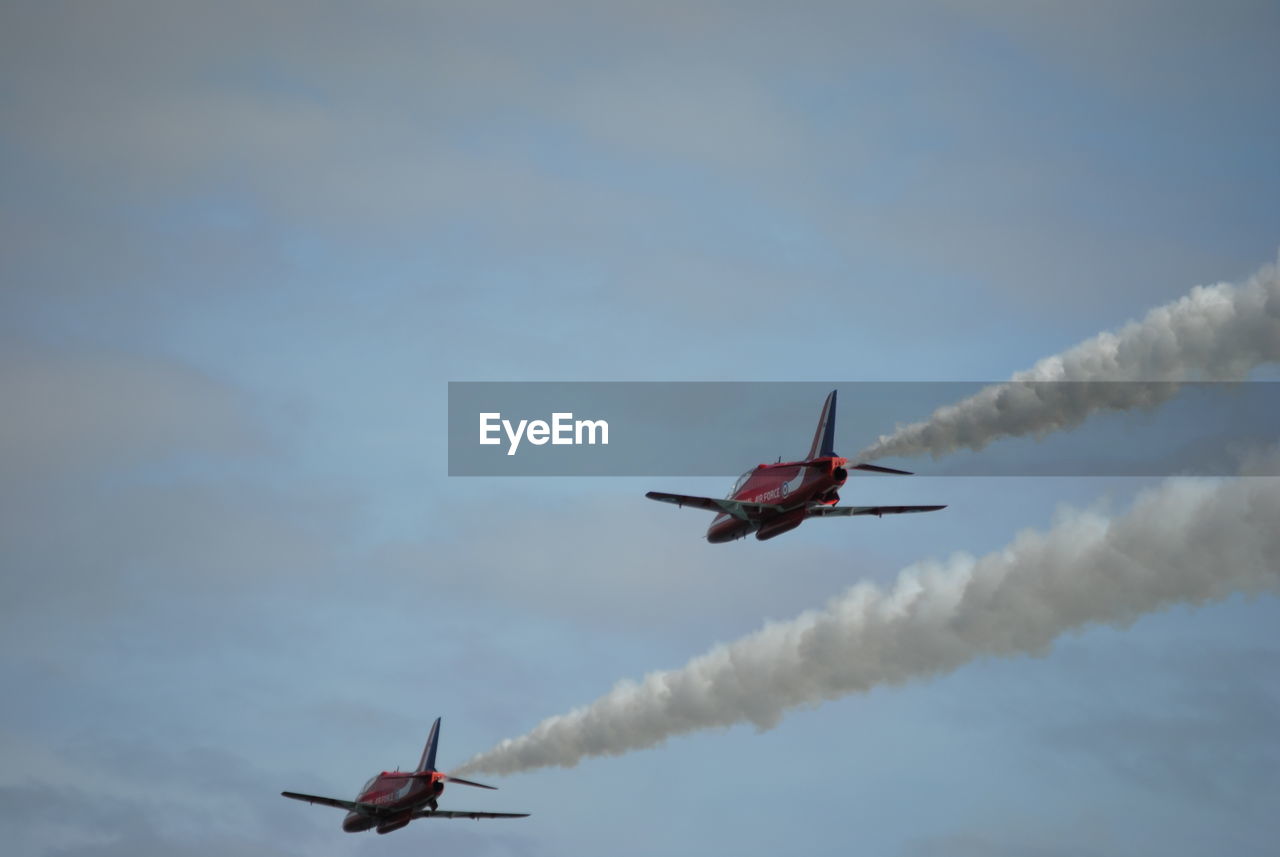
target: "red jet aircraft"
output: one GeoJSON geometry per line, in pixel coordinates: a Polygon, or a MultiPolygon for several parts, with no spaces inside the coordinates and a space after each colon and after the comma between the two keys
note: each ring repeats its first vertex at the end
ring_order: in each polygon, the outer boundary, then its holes
{"type": "Polygon", "coordinates": [[[718,512],[705,536],[710,543],[722,543],[745,537],[754,530],[757,540],[767,540],[798,527],[806,518],[924,512],[943,509],[946,505],[906,506],[838,506],[838,489],[847,481],[849,469],[908,475],[907,471],[869,464],[855,464],[833,452],[837,395],[833,389],[824,403],[809,453],[805,460],[761,465],[741,475],[726,499],[719,499],[650,491],[645,494],[649,499],[718,512]]]}
{"type": "Polygon", "coordinates": [[[529,813],[505,813],[470,811],[446,811],[437,809],[437,798],[443,793],[445,781],[491,790],[495,787],[447,775],[435,769],[435,757],[441,719],[437,718],[433,725],[417,769],[411,772],[383,772],[370,779],[362,788],[354,801],[284,791],[282,795],[288,798],[349,810],[342,824],[344,832],[362,832],[374,827],[377,833],[384,834],[406,826],[411,820],[419,818],[461,818],[478,819],[527,817],[529,813]]]}

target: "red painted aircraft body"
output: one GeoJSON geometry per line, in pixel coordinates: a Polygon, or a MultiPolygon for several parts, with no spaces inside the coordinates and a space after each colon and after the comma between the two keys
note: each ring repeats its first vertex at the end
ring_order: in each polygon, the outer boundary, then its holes
{"type": "Polygon", "coordinates": [[[505,813],[474,811],[438,810],[437,803],[447,781],[490,790],[495,787],[451,776],[435,769],[435,756],[439,733],[440,719],[436,718],[418,768],[412,772],[384,771],[371,778],[361,789],[354,801],[283,791],[283,797],[349,810],[342,824],[343,831],[352,833],[375,829],[380,835],[405,827],[412,820],[420,818],[463,818],[478,819],[527,817],[528,813],[505,813]]]}
{"type": "Polygon", "coordinates": [[[721,543],[743,538],[753,532],[758,540],[766,540],[796,528],[807,518],[911,513],[941,510],[946,505],[838,507],[839,490],[847,481],[850,469],[908,475],[906,471],[876,465],[853,463],[833,452],[837,392],[833,389],[824,403],[809,454],[804,460],[759,465],[741,476],[726,498],[720,499],[650,491],[645,496],[653,500],[718,512],[705,536],[710,543],[721,543]]]}

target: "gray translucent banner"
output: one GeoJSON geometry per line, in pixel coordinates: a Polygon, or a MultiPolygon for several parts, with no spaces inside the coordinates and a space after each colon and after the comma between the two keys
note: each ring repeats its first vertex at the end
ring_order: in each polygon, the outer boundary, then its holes
{"type": "MultiPolygon", "coordinates": [[[[937,408],[958,404],[994,384],[986,382],[449,382],[449,475],[453,476],[732,476],[765,462],[803,459],[809,448],[823,401],[832,388],[839,390],[835,452],[851,458],[899,426],[928,420],[937,408]]],[[[1280,434],[1280,383],[998,382],[1005,391],[960,432],[966,442],[988,440],[980,452],[964,448],[936,456],[937,449],[875,458],[876,462],[929,475],[999,476],[1095,476],[1234,475],[1271,459],[1280,434]],[[1060,410],[1066,414],[1066,427],[1034,428],[1043,411],[1060,410]]]]}

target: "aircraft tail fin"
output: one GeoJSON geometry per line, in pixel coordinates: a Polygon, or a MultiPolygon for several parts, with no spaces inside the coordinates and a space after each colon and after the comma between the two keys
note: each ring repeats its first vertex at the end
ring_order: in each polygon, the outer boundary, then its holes
{"type": "Polygon", "coordinates": [[[435,770],[436,755],[441,718],[437,717],[432,727],[425,746],[423,752],[420,762],[417,769],[418,772],[435,770]]]}
{"type": "Polygon", "coordinates": [[[818,458],[834,457],[834,443],[837,391],[833,389],[826,399],[822,408],[812,444],[806,461],[818,458]]]}

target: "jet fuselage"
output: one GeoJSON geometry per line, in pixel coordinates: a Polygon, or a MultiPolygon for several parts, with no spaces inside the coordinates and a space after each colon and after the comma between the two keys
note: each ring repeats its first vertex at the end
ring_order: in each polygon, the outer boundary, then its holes
{"type": "Polygon", "coordinates": [[[376,818],[358,811],[349,811],[343,821],[342,827],[345,832],[361,832],[377,826],[377,833],[386,833],[407,825],[414,813],[431,805],[444,791],[444,775],[439,772],[431,772],[429,778],[419,775],[411,777],[399,772],[382,772],[367,783],[356,798],[357,802],[375,805],[390,813],[384,818],[376,818]]]}
{"type": "Polygon", "coordinates": [[[722,543],[745,537],[755,531],[759,540],[766,540],[795,528],[808,516],[812,506],[835,505],[839,500],[838,490],[848,478],[844,458],[832,457],[808,462],[791,462],[760,465],[744,474],[729,495],[728,499],[781,506],[779,511],[752,515],[747,521],[722,511],[715,518],[705,534],[710,543],[722,543]]]}

